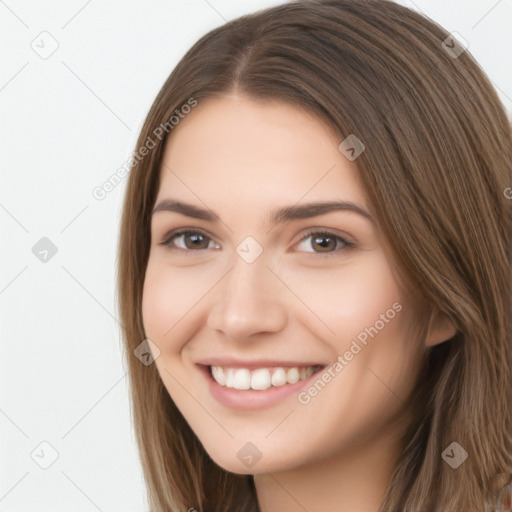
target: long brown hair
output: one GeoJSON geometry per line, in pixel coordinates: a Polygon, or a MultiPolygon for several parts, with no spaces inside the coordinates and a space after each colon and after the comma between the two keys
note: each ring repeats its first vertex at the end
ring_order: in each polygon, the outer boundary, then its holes
{"type": "Polygon", "coordinates": [[[311,112],[338,132],[340,141],[354,133],[367,148],[357,160],[360,179],[401,270],[429,306],[449,316],[459,331],[453,338],[428,350],[409,405],[415,418],[402,441],[404,445],[380,512],[482,512],[492,507],[494,495],[512,469],[511,244],[512,210],[506,191],[511,184],[512,138],[509,120],[489,80],[467,50],[431,19],[386,0],[316,0],[296,1],[243,16],[207,33],[185,54],[162,87],[146,119],[137,142],[136,155],[151,139],[154,144],[143,158],[134,159],[126,190],[118,251],[118,296],[130,385],[133,420],[152,512],[199,510],[221,512],[258,510],[252,476],[229,474],[211,460],[166,391],[154,364],[144,366],[133,352],[145,338],[141,310],[142,292],[150,245],[150,216],[159,186],[159,172],[165,141],[172,136],[171,116],[188,103],[236,92],[249,98],[279,100],[311,112]],[[453,441],[459,443],[469,455],[466,461],[455,470],[441,456],[453,441]]]}

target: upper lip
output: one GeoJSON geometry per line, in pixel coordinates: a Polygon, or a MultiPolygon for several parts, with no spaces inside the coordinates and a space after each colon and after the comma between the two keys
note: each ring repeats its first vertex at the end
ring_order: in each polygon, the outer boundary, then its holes
{"type": "Polygon", "coordinates": [[[280,361],[267,359],[263,359],[246,361],[229,357],[216,357],[197,361],[196,364],[203,366],[218,366],[232,368],[242,368],[251,369],[277,367],[287,367],[291,368],[295,367],[326,366],[325,364],[318,362],[290,361],[280,361]]]}

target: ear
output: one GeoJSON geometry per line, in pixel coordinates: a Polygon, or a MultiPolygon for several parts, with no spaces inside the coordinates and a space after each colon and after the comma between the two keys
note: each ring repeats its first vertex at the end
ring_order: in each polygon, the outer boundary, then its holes
{"type": "Polygon", "coordinates": [[[428,331],[425,340],[425,344],[430,347],[431,346],[437,345],[446,341],[453,337],[458,332],[453,322],[443,313],[436,309],[437,310],[432,311],[429,322],[428,331]]]}

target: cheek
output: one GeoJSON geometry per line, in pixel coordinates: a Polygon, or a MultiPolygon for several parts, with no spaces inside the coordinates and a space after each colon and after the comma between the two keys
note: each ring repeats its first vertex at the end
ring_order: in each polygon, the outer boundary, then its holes
{"type": "Polygon", "coordinates": [[[331,311],[332,319],[336,318],[335,330],[338,335],[338,349],[340,354],[345,350],[349,350],[354,341],[362,348],[357,357],[356,367],[360,365],[375,373],[375,380],[381,379],[393,388],[408,387],[414,376],[421,351],[421,342],[415,330],[415,311],[408,298],[408,291],[402,288],[384,257],[379,258],[355,270],[345,279],[345,285],[340,292],[337,301],[339,308],[331,311]]]}
{"type": "Polygon", "coordinates": [[[142,314],[145,331],[148,338],[155,340],[162,349],[172,347],[172,341],[184,338],[176,336],[176,332],[183,329],[186,324],[183,320],[191,314],[193,306],[205,292],[205,286],[200,284],[197,279],[184,269],[172,269],[161,263],[161,262],[149,260],[145,277],[142,302],[142,314]]]}
{"type": "Polygon", "coordinates": [[[396,311],[403,302],[404,295],[381,251],[358,258],[347,265],[339,265],[328,270],[308,269],[298,269],[287,277],[289,283],[293,283],[294,290],[311,312],[301,316],[311,330],[315,330],[319,336],[338,345],[340,350],[360,334],[363,339],[365,330],[377,322],[377,327],[389,331],[391,324],[397,324],[400,316],[396,311]],[[381,316],[391,320],[383,326],[381,316]],[[326,325],[330,333],[326,332],[326,325]]]}

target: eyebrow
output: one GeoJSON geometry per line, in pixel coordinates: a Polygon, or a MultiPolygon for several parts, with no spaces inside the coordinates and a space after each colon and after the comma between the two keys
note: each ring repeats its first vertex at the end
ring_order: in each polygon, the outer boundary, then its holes
{"type": "MultiPolygon", "coordinates": [[[[314,202],[298,205],[282,207],[271,210],[268,220],[269,224],[280,224],[295,220],[313,217],[328,213],[334,211],[344,211],[356,213],[373,222],[373,217],[369,212],[354,203],[347,201],[325,201],[323,202],[314,202]]],[[[216,213],[209,209],[204,209],[200,207],[180,201],[169,199],[165,199],[158,203],[152,211],[152,215],[158,212],[176,212],[194,218],[214,222],[220,221],[220,218],[216,213]]]]}

